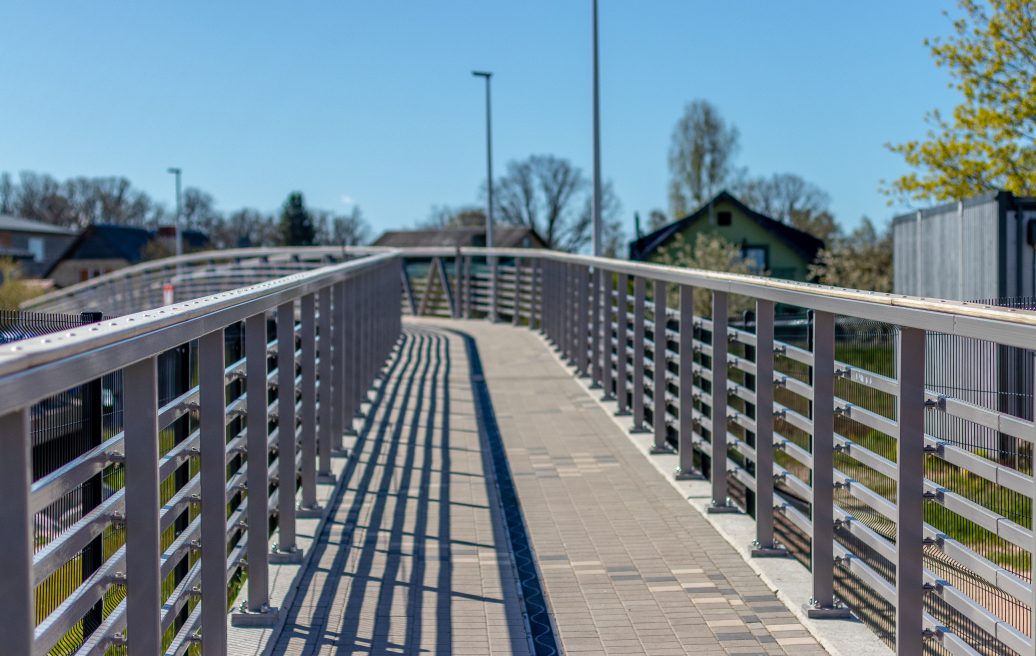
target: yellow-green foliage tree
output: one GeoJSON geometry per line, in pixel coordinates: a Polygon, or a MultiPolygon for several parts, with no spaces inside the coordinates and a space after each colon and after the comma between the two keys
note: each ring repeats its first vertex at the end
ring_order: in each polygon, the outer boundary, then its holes
{"type": "MultiPolygon", "coordinates": [[[[717,234],[703,233],[697,234],[693,241],[686,239],[682,233],[677,233],[669,243],[659,249],[656,263],[672,266],[732,273],[765,275],[767,272],[755,270],[751,262],[745,259],[738,245],[717,234]]],[[[712,317],[712,293],[698,288],[695,292],[694,312],[696,316],[712,317]]],[[[731,315],[738,314],[746,310],[754,309],[754,302],[747,298],[734,296],[728,298],[728,308],[731,315]]],[[[678,305],[678,290],[670,289],[667,301],[672,308],[678,305]]]]}
{"type": "Polygon", "coordinates": [[[891,230],[887,227],[880,232],[868,218],[864,218],[859,226],[846,237],[836,239],[818,254],[816,263],[810,265],[810,276],[819,283],[840,287],[882,292],[890,292],[892,288],[893,254],[891,230]]]}
{"type": "Polygon", "coordinates": [[[983,192],[1000,189],[1026,195],[1036,194],[1036,0],[959,0],[962,15],[953,22],[953,34],[947,38],[926,40],[937,65],[948,70],[964,99],[948,118],[935,111],[925,116],[930,128],[925,139],[888,146],[916,170],[893,181],[884,189],[889,195],[929,202],[966,198],[983,192]]]}
{"type": "Polygon", "coordinates": [[[0,309],[17,309],[20,303],[39,294],[39,291],[28,285],[21,279],[20,271],[16,263],[8,258],[0,258],[0,309]]]}

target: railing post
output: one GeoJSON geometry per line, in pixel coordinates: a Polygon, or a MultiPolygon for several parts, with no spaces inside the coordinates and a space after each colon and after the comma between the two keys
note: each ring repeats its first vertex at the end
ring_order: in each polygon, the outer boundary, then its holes
{"type": "Polygon", "coordinates": [[[603,341],[601,321],[601,277],[601,270],[597,267],[587,268],[590,278],[590,337],[589,344],[591,384],[591,389],[602,387],[602,373],[603,341]]]}
{"type": "Polygon", "coordinates": [[[498,319],[498,267],[497,258],[493,255],[488,255],[487,258],[489,269],[489,318],[490,322],[496,322],[498,319]]]}
{"type": "Polygon", "coordinates": [[[899,378],[897,459],[896,586],[896,656],[921,656],[923,649],[923,619],[924,597],[923,562],[924,544],[923,521],[924,488],[925,368],[925,331],[921,329],[902,327],[899,333],[897,374],[899,378]]]}
{"type": "Polygon", "coordinates": [[[515,258],[514,263],[512,320],[512,325],[519,325],[521,309],[521,290],[522,258],[515,258]]]}
{"type": "Polygon", "coordinates": [[[578,265],[576,274],[578,315],[576,319],[577,341],[577,366],[580,377],[590,377],[592,373],[590,350],[590,328],[588,324],[590,301],[591,274],[589,266],[578,265]]]}
{"type": "Polygon", "coordinates": [[[235,612],[231,619],[235,625],[269,625],[277,619],[277,611],[269,608],[268,535],[269,518],[268,477],[268,437],[267,328],[266,313],[262,312],[247,318],[245,324],[246,407],[247,419],[246,431],[247,469],[246,479],[248,492],[246,553],[248,566],[247,601],[243,612],[235,612]]]}
{"type": "Polygon", "coordinates": [[[343,392],[341,396],[343,405],[343,434],[354,435],[355,431],[354,423],[356,416],[358,387],[356,366],[359,344],[358,340],[357,319],[358,314],[355,305],[357,286],[356,281],[353,277],[344,283],[343,298],[343,330],[344,334],[343,363],[343,392]]]}
{"type": "Polygon", "coordinates": [[[296,424],[296,377],[295,354],[296,344],[294,327],[295,317],[295,301],[289,301],[277,307],[277,374],[278,478],[278,541],[276,554],[271,554],[271,561],[279,563],[292,562],[301,562],[301,553],[296,546],[296,461],[297,447],[296,424]]]}
{"type": "Polygon", "coordinates": [[[454,301],[451,315],[453,319],[458,319],[462,317],[463,313],[463,305],[464,299],[463,292],[462,261],[463,259],[458,248],[453,259],[453,270],[454,278],[453,282],[455,301],[454,301]]]}
{"type": "Polygon", "coordinates": [[[331,286],[326,286],[319,290],[319,360],[318,393],[319,430],[318,437],[318,479],[328,482],[333,481],[333,475],[331,469],[331,445],[333,429],[332,422],[333,401],[332,386],[333,337],[332,333],[331,286]]]}
{"type": "Polygon", "coordinates": [[[677,450],[679,462],[674,474],[677,481],[702,478],[694,470],[693,456],[694,440],[694,427],[693,360],[694,356],[693,341],[694,332],[693,325],[693,306],[694,288],[688,285],[680,285],[679,290],[679,416],[678,445],[677,450]]]}
{"type": "Polygon", "coordinates": [[[464,319],[471,319],[471,258],[466,256],[460,257],[460,265],[464,283],[464,319]]]}
{"type": "Polygon", "coordinates": [[[789,552],[774,541],[774,506],[773,445],[773,384],[774,302],[760,299],[756,301],[756,345],[755,354],[756,375],[755,379],[756,411],[755,419],[756,425],[755,440],[756,462],[755,473],[756,489],[755,500],[756,536],[751,552],[753,557],[769,557],[788,556],[789,552]]]}
{"type": "Polygon", "coordinates": [[[545,296],[543,288],[546,268],[542,258],[537,258],[533,260],[533,266],[531,272],[530,305],[529,312],[530,330],[534,327],[543,333],[545,328],[544,315],[544,310],[545,296]]]}
{"type": "Polygon", "coordinates": [[[536,327],[542,334],[546,329],[547,322],[544,319],[546,307],[546,294],[544,288],[547,284],[547,268],[550,263],[544,262],[542,258],[537,258],[533,267],[533,304],[529,309],[529,321],[536,319],[536,327]]]}
{"type": "Polygon", "coordinates": [[[653,295],[653,354],[652,359],[653,381],[652,409],[654,433],[654,440],[650,453],[655,454],[673,453],[667,439],[667,404],[666,395],[667,383],[666,379],[667,365],[667,321],[666,282],[655,279],[653,295]]]}
{"type": "Polygon", "coordinates": [[[711,513],[728,513],[737,512],[737,508],[729,502],[727,491],[727,404],[728,306],[727,292],[713,291],[712,314],[713,327],[711,344],[712,348],[711,427],[711,475],[712,501],[707,510],[711,513]]]}
{"type": "Polygon", "coordinates": [[[302,518],[319,516],[322,510],[317,501],[316,494],[316,424],[317,420],[316,399],[316,344],[315,327],[316,319],[315,298],[313,294],[308,294],[302,298],[300,306],[301,318],[300,334],[301,346],[301,429],[300,433],[301,449],[301,481],[302,497],[297,516],[302,518]]]}
{"type": "Polygon", "coordinates": [[[604,389],[603,400],[608,401],[614,399],[613,384],[612,341],[612,313],[613,309],[612,288],[612,273],[602,269],[599,274],[602,299],[601,308],[601,345],[599,357],[601,364],[601,373],[602,385],[604,389]]]}
{"type": "MultiPolygon", "coordinates": [[[[89,448],[99,447],[103,441],[103,379],[97,378],[86,383],[81,387],[84,418],[82,430],[89,448]]],[[[82,550],[81,563],[81,581],[86,582],[103,564],[103,536],[98,535],[82,550]]],[[[101,504],[103,495],[103,474],[99,472],[82,485],[82,516],[86,515],[101,504]]],[[[94,632],[103,620],[103,601],[99,601],[83,616],[82,629],[84,639],[94,632]]],[[[100,311],[80,312],[81,323],[91,323],[100,321],[104,318],[100,311]]],[[[182,530],[179,521],[176,530],[182,530]]]]}
{"type": "Polygon", "coordinates": [[[224,376],[225,358],[224,329],[220,328],[201,337],[199,341],[200,451],[201,524],[202,650],[203,656],[221,656],[227,652],[227,605],[226,540],[227,521],[226,506],[226,384],[224,376]]]}
{"type": "Polygon", "coordinates": [[[573,335],[572,324],[572,317],[574,313],[575,299],[572,289],[572,265],[567,263],[561,263],[560,303],[559,307],[561,319],[561,351],[564,361],[570,364],[574,363],[572,344],[573,335]]]}
{"type": "Polygon", "coordinates": [[[343,448],[343,435],[346,423],[346,405],[344,400],[346,368],[345,319],[345,282],[334,283],[332,290],[334,312],[332,321],[333,347],[332,374],[332,397],[334,401],[332,429],[331,448],[333,453],[340,453],[343,448]]]}
{"type": "Polygon", "coordinates": [[[848,608],[835,605],[833,587],[834,562],[833,555],[833,494],[834,350],[834,316],[829,312],[813,311],[813,381],[812,496],[812,597],[804,607],[810,618],[848,618],[848,608]]]}
{"type": "Polygon", "coordinates": [[[628,414],[629,404],[627,394],[627,346],[628,304],[627,297],[628,275],[620,272],[617,279],[616,330],[616,358],[615,391],[617,406],[617,415],[623,416],[628,414]]]}
{"type": "Polygon", "coordinates": [[[3,492],[3,502],[0,506],[0,521],[3,529],[0,533],[0,560],[7,570],[0,580],[0,643],[12,654],[31,654],[33,650],[35,619],[33,564],[34,539],[33,535],[34,519],[30,503],[32,478],[30,409],[26,407],[0,416],[0,480],[3,492]]]}
{"type": "Polygon", "coordinates": [[[161,581],[160,568],[161,554],[159,514],[160,503],[159,476],[157,358],[153,356],[124,368],[124,400],[126,409],[124,430],[125,458],[127,616],[127,624],[131,629],[128,638],[129,653],[143,655],[160,653],[162,647],[161,616],[161,581]]]}
{"type": "Polygon", "coordinates": [[[633,396],[633,421],[631,431],[635,433],[648,432],[645,425],[644,388],[646,380],[645,369],[645,308],[646,280],[638,275],[634,280],[634,326],[633,349],[633,371],[632,388],[633,396]]]}

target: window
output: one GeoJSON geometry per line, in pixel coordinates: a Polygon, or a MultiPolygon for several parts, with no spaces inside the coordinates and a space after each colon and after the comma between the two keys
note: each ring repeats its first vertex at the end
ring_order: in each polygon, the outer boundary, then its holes
{"type": "Polygon", "coordinates": [[[768,247],[764,245],[756,246],[746,245],[742,247],[742,255],[747,260],[753,271],[760,272],[767,270],[768,266],[768,247]]]}
{"type": "Polygon", "coordinates": [[[732,213],[729,211],[721,211],[717,213],[717,224],[720,226],[730,226],[732,222],[732,213]]]}
{"type": "Polygon", "coordinates": [[[32,253],[34,262],[42,262],[44,258],[44,242],[43,238],[37,237],[30,237],[28,240],[28,250],[32,253]]]}

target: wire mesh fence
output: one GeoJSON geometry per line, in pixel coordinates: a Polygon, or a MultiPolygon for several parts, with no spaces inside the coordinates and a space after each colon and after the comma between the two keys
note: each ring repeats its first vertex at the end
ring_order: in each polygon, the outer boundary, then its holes
{"type": "MultiPolygon", "coordinates": [[[[60,474],[62,469],[123,431],[123,384],[121,370],[66,390],[35,403],[31,409],[32,481],[60,474]]],[[[34,513],[34,550],[39,553],[70,528],[104,510],[105,502],[125,486],[125,473],[122,463],[104,463],[99,472],[34,513]]],[[[116,523],[106,526],[78,554],[37,584],[35,596],[37,622],[46,618],[125,544],[125,528],[116,523]]],[[[79,327],[106,318],[96,311],[74,315],[4,310],[0,312],[0,343],[7,343],[79,327]]],[[[197,383],[197,343],[188,342],[158,356],[158,390],[160,406],[169,403],[197,383]]],[[[50,653],[55,656],[76,653],[125,597],[125,587],[114,584],[50,653]]],[[[160,433],[160,449],[163,454],[188,437],[197,427],[197,419],[187,412],[160,433]]],[[[192,463],[184,463],[161,487],[162,502],[166,502],[190,480],[192,463]]],[[[162,536],[162,546],[166,549],[197,515],[195,509],[186,510],[162,536]]],[[[229,362],[240,357],[243,336],[239,325],[227,329],[226,348],[229,362]]],[[[185,558],[163,584],[167,593],[185,578],[191,563],[185,558]]],[[[185,607],[173,628],[173,633],[186,620],[190,607],[185,607]]],[[[120,647],[114,644],[106,653],[119,654],[120,647]]]]}

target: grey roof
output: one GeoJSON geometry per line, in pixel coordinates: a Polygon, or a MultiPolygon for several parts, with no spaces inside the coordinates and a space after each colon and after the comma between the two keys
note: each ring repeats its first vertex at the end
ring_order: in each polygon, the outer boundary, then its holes
{"type": "Polygon", "coordinates": [[[71,235],[76,233],[76,230],[14,216],[8,215],[0,214],[0,230],[4,231],[71,235]]]}
{"type": "MultiPolygon", "coordinates": [[[[436,247],[479,246],[485,244],[485,229],[480,226],[451,226],[441,229],[433,229],[386,231],[373,242],[374,246],[397,247],[436,247]]],[[[527,236],[530,241],[529,247],[542,248],[545,244],[534,229],[524,226],[509,226],[495,225],[494,230],[494,246],[503,248],[520,247],[527,236]]]]}

